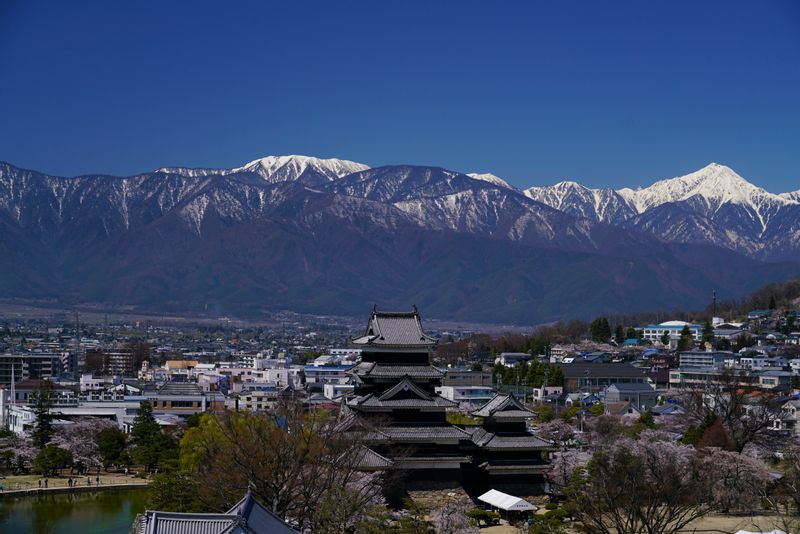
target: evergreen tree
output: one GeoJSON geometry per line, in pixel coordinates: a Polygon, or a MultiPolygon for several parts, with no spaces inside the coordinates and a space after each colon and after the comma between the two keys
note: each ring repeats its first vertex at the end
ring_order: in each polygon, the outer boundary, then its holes
{"type": "Polygon", "coordinates": [[[139,412],[134,421],[131,431],[131,436],[134,447],[131,454],[134,462],[144,466],[149,470],[159,463],[169,459],[177,450],[177,442],[170,436],[162,433],[158,424],[153,416],[152,407],[149,401],[141,401],[139,412]]]}
{"type": "Polygon", "coordinates": [[[664,345],[665,346],[669,345],[670,341],[670,337],[669,333],[665,331],[662,335],[660,340],[663,346],[664,345]]]}
{"type": "Polygon", "coordinates": [[[551,372],[549,373],[548,384],[554,386],[564,386],[564,376],[561,367],[557,366],[550,366],[551,372]]]}
{"type": "Polygon", "coordinates": [[[57,470],[73,465],[73,456],[71,452],[65,449],[52,445],[48,445],[41,450],[33,460],[32,464],[35,472],[48,476],[55,476],[57,470]]]}
{"type": "Polygon", "coordinates": [[[705,323],[702,335],[702,339],[704,343],[708,342],[713,344],[715,338],[714,334],[714,330],[711,323],[707,320],[705,323]]]}
{"type": "Polygon", "coordinates": [[[771,295],[769,302],[769,309],[771,310],[775,310],[777,306],[776,304],[776,300],[774,295],[771,295]]]}
{"type": "Polygon", "coordinates": [[[54,403],[52,385],[49,381],[43,381],[39,391],[35,393],[33,412],[35,416],[35,421],[31,437],[35,446],[40,450],[44,448],[50,441],[54,432],[52,422],[54,418],[51,409],[54,403]]]}
{"type": "Polygon", "coordinates": [[[610,341],[612,334],[610,324],[606,317],[601,317],[594,320],[590,325],[590,329],[591,339],[596,342],[600,342],[604,343],[610,341]]]}
{"type": "Polygon", "coordinates": [[[625,335],[626,339],[641,339],[641,337],[635,328],[631,327],[628,327],[625,335]]]}
{"type": "Polygon", "coordinates": [[[615,335],[614,333],[615,340],[617,344],[622,344],[625,340],[625,333],[623,329],[622,325],[617,325],[615,329],[615,335]]]}
{"type": "Polygon", "coordinates": [[[97,448],[103,463],[105,467],[118,463],[127,463],[125,458],[126,436],[122,431],[115,427],[111,427],[103,430],[97,435],[97,448]]]}
{"type": "Polygon", "coordinates": [[[692,333],[687,324],[684,326],[681,332],[677,350],[680,351],[686,351],[691,349],[694,345],[694,341],[692,333]]]}

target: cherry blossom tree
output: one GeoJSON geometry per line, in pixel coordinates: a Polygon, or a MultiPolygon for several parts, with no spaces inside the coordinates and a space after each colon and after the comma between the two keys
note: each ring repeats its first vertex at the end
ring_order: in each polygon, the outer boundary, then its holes
{"type": "Polygon", "coordinates": [[[573,450],[557,451],[552,454],[551,470],[546,475],[546,479],[550,484],[552,493],[559,494],[563,492],[571,482],[574,473],[580,468],[585,468],[592,458],[591,453],[583,451],[573,450]]]}
{"type": "Polygon", "coordinates": [[[711,505],[723,513],[736,512],[748,512],[761,507],[761,498],[766,492],[771,479],[764,463],[756,458],[734,452],[709,447],[702,449],[698,453],[702,463],[701,469],[709,478],[707,482],[710,488],[711,505]]]}
{"type": "Polygon", "coordinates": [[[574,515],[582,522],[586,532],[601,534],[653,534],[678,532],[691,522],[709,512],[707,476],[694,448],[669,441],[643,439],[637,440],[622,438],[603,450],[595,452],[591,460],[570,487],[574,515]]]}
{"type": "Polygon", "coordinates": [[[66,425],[57,425],[51,443],[72,453],[74,463],[79,463],[86,467],[102,467],[102,460],[98,450],[97,437],[102,430],[114,426],[114,423],[106,419],[94,417],[84,417],[75,420],[66,425]]]}

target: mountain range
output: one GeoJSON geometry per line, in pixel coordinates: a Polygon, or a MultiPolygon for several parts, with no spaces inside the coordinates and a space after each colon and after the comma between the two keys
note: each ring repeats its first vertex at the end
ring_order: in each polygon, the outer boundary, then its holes
{"type": "Polygon", "coordinates": [[[128,177],[100,175],[57,177],[0,163],[0,297],[133,306],[140,310],[185,311],[250,315],[283,309],[312,313],[359,315],[375,303],[384,308],[407,308],[413,303],[433,317],[491,322],[534,323],[606,313],[705,306],[713,289],[723,298],[740,296],[765,283],[800,275],[800,192],[773,195],[747,182],[730,169],[715,163],[687,176],[660,181],[645,189],[590,189],[573,182],[519,190],[493,174],[462,173],[433,166],[397,165],[372,168],[352,161],[296,156],[269,156],[232,169],[164,168],[128,177]]]}

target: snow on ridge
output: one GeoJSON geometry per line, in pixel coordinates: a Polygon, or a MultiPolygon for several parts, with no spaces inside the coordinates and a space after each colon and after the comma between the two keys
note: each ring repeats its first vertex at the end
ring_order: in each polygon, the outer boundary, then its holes
{"type": "Polygon", "coordinates": [[[758,213],[765,204],[775,204],[782,205],[797,202],[769,192],[747,181],[729,167],[714,162],[703,168],[686,175],[658,181],[647,187],[635,190],[628,188],[621,189],[616,192],[630,202],[632,206],[640,213],[664,203],[684,201],[695,196],[707,201],[709,209],[715,210],[724,204],[737,204],[749,207],[758,213]]]}
{"type": "Polygon", "coordinates": [[[474,179],[487,182],[492,184],[511,189],[516,189],[503,179],[491,173],[467,173],[466,175],[474,179]]]}
{"type": "Polygon", "coordinates": [[[241,167],[233,169],[229,172],[238,172],[247,171],[257,173],[269,182],[292,181],[303,175],[309,169],[325,177],[331,181],[353,173],[369,169],[367,165],[347,160],[335,159],[322,159],[310,156],[294,155],[286,156],[268,156],[254,160],[241,167]]]}
{"type": "Polygon", "coordinates": [[[780,193],[779,196],[785,199],[796,202],[800,203],[800,190],[789,192],[784,193],[780,193]]]}

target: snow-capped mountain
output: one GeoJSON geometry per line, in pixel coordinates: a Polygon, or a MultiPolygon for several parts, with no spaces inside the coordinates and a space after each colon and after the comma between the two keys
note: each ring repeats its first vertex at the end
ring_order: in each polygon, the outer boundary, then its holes
{"type": "Polygon", "coordinates": [[[793,259],[800,239],[798,202],[782,197],[779,211],[772,213],[766,200],[760,204],[706,201],[702,195],[678,195],[641,213],[617,191],[588,189],[572,182],[522,192],[492,178],[480,178],[441,168],[405,165],[371,168],[354,162],[293,156],[266,157],[233,169],[192,169],[172,167],[128,177],[90,175],[70,178],[50,176],[0,163],[0,297],[29,297],[137,305],[154,309],[205,309],[256,312],[264,307],[326,313],[358,313],[377,300],[395,308],[415,301],[435,315],[473,320],[542,321],[563,317],[587,317],[599,313],[697,305],[713,288],[734,297],[765,283],[800,273],[797,264],[766,264],[730,251],[742,250],[754,257],[793,259]],[[764,232],[752,208],[768,222],[764,232]],[[747,233],[755,223],[761,233],[754,237],[747,233]]]}
{"type": "Polygon", "coordinates": [[[536,187],[527,188],[524,192],[526,196],[569,214],[611,224],[618,224],[634,216],[636,213],[627,200],[617,192],[612,189],[591,189],[572,181],[563,181],[552,186],[536,187]]]}
{"type": "Polygon", "coordinates": [[[788,200],[792,200],[798,202],[800,202],[800,190],[785,193],[781,193],[780,196],[788,200]]]}
{"type": "Polygon", "coordinates": [[[758,258],[767,259],[800,258],[800,202],[794,193],[779,195],[768,192],[748,182],[729,167],[714,163],[687,175],[658,181],[648,187],[637,189],[591,189],[574,182],[561,182],[555,185],[529,188],[524,193],[530,197],[566,213],[647,233],[669,242],[708,244],[720,246],[758,258]]]}
{"type": "Polygon", "coordinates": [[[368,166],[351,161],[338,159],[322,159],[306,156],[292,155],[288,156],[269,156],[255,160],[239,168],[234,169],[230,172],[252,172],[264,178],[267,182],[274,183],[286,181],[300,181],[308,185],[317,185],[338,179],[349,174],[368,169],[368,166]]]}
{"type": "Polygon", "coordinates": [[[770,214],[777,207],[795,202],[794,201],[766,191],[748,182],[729,167],[712,162],[706,167],[684,176],[659,181],[646,188],[635,190],[627,188],[618,192],[640,213],[663,203],[688,201],[709,212],[718,211],[723,204],[737,204],[745,207],[766,225],[770,214]]]}
{"type": "Polygon", "coordinates": [[[484,181],[498,186],[505,187],[511,189],[516,189],[504,180],[498,176],[490,173],[467,173],[466,175],[474,179],[484,181]]]}
{"type": "Polygon", "coordinates": [[[368,169],[366,165],[347,160],[337,159],[322,159],[314,157],[300,155],[268,156],[254,160],[240,167],[229,169],[190,168],[182,167],[168,167],[162,168],[156,171],[190,177],[203,177],[213,175],[225,175],[247,173],[253,173],[259,176],[269,183],[276,183],[288,181],[299,181],[308,185],[320,185],[352,173],[368,169]]]}

